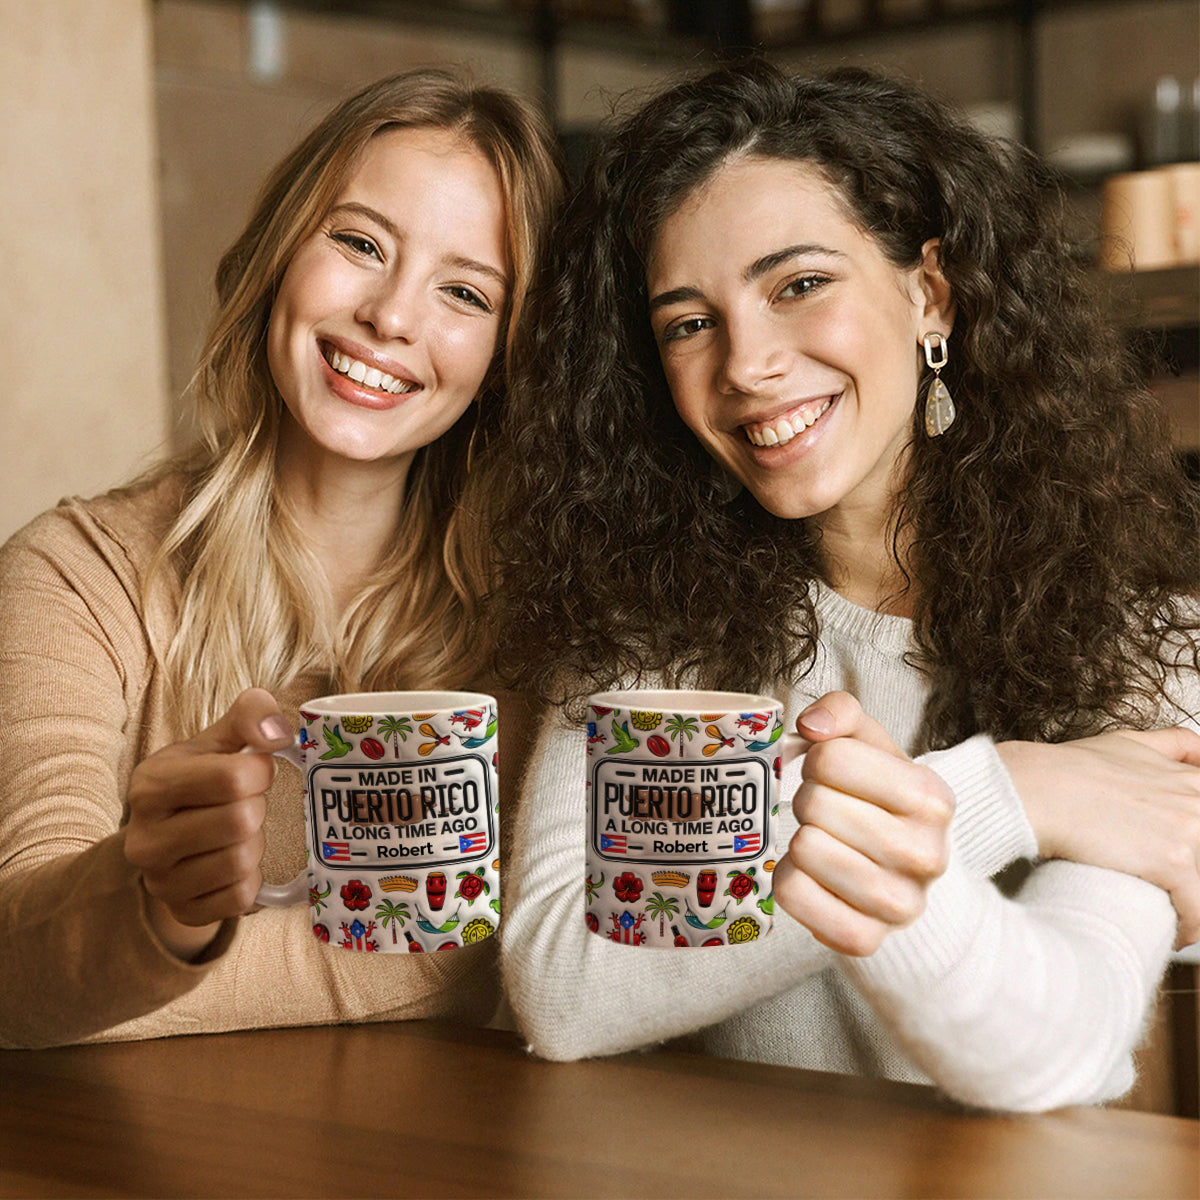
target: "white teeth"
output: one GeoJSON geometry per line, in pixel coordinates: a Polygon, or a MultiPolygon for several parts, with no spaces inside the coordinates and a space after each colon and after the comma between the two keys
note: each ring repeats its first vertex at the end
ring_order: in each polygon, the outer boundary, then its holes
{"type": "Polygon", "coordinates": [[[332,349],[327,356],[327,360],[336,371],[365,386],[395,394],[417,390],[418,384],[403,381],[332,349]]]}
{"type": "Polygon", "coordinates": [[[818,418],[826,412],[832,403],[832,399],[828,399],[818,408],[805,413],[794,413],[790,419],[781,417],[756,429],[745,428],[746,437],[752,444],[763,447],[783,445],[789,442],[801,432],[815,423],[818,418]]]}

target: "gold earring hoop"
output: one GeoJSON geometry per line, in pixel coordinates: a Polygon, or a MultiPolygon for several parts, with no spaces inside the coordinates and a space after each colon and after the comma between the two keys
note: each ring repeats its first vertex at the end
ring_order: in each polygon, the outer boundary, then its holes
{"type": "Polygon", "coordinates": [[[922,341],[926,364],[935,374],[928,386],[925,399],[924,423],[927,435],[932,438],[941,436],[950,428],[956,417],[956,410],[949,390],[940,377],[940,372],[948,363],[947,342],[944,336],[937,331],[924,334],[922,341]]]}

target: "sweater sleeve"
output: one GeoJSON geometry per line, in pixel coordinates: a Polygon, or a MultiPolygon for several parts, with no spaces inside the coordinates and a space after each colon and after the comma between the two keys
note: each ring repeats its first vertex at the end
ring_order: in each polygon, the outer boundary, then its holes
{"type": "MultiPolygon", "coordinates": [[[[1035,857],[1037,845],[1007,773],[988,737],[974,737],[956,747],[920,759],[949,782],[956,796],[949,869],[929,890],[926,911],[910,928],[891,935],[869,958],[838,958],[840,969],[869,1003],[904,1053],[948,1096],[980,1108],[1032,1111],[1111,1100],[1127,1091],[1134,1079],[1133,1056],[1174,936],[1174,913],[1166,893],[1140,879],[1075,863],[1049,862],[1036,865],[1014,900],[1004,897],[989,876],[1015,859],[1035,857]]],[[[781,819],[781,841],[796,828],[789,812],[781,819]]],[[[784,785],[799,786],[785,768],[784,785]]]]}
{"type": "MultiPolygon", "coordinates": [[[[180,962],[157,940],[146,918],[138,874],[124,859],[121,825],[131,719],[128,692],[141,683],[149,652],[128,578],[65,516],[51,512],[0,550],[0,723],[6,771],[0,785],[0,940],[5,946],[5,969],[0,975],[0,1044],[11,1048],[73,1041],[164,1004],[194,987],[211,967],[180,962]]],[[[208,954],[211,960],[227,945],[233,929],[226,928],[208,954]]]]}
{"type": "Polygon", "coordinates": [[[1109,1101],[1126,1092],[1134,1080],[1133,1055],[1175,934],[1174,913],[1166,893],[1142,880],[1094,867],[1058,861],[1036,866],[1015,899],[1005,899],[991,882],[966,872],[956,852],[947,873],[930,888],[926,912],[913,926],[890,937],[874,955],[860,960],[842,959],[842,967],[912,1058],[950,1097],[969,1105],[1018,1112],[1109,1101]]]}
{"type": "Polygon", "coordinates": [[[572,729],[557,711],[548,714],[529,766],[513,838],[504,919],[500,927],[502,975],[514,1015],[533,1052],[544,1058],[563,1060],[621,1052],[696,1031],[788,989],[830,965],[835,956],[795,922],[778,916],[769,936],[749,944],[686,954],[619,945],[588,931],[584,921],[586,744],[582,730],[572,729]]]}
{"type": "MultiPolygon", "coordinates": [[[[1032,856],[1031,832],[1022,849],[1019,825],[999,790],[990,799],[976,789],[959,795],[950,869],[930,890],[926,913],[911,927],[894,935],[869,959],[843,961],[843,967],[911,1056],[949,1095],[968,1105],[1024,1111],[1109,1101],[1125,1093],[1135,1080],[1134,1056],[1176,935],[1175,911],[1166,892],[1138,878],[1089,865],[1057,860],[1037,863],[1014,898],[1007,899],[972,867],[990,860],[982,830],[959,833],[958,826],[992,825],[991,844],[1003,850],[1003,829],[1018,837],[1004,853],[1032,856]]],[[[1184,659],[1170,679],[1161,724],[1176,721],[1196,729],[1200,702],[1200,679],[1184,659]]],[[[952,783],[986,779],[994,749],[965,746],[925,759],[952,783]]]]}

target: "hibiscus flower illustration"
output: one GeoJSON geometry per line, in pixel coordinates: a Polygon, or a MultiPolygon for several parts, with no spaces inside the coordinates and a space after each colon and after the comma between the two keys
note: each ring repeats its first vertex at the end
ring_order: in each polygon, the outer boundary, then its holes
{"type": "Polygon", "coordinates": [[[351,880],[341,888],[340,893],[346,908],[352,911],[366,909],[372,896],[371,887],[359,880],[351,880]]]}
{"type": "Polygon", "coordinates": [[[625,903],[634,903],[639,899],[644,885],[641,879],[631,872],[627,871],[613,879],[614,891],[618,899],[625,903]]]}

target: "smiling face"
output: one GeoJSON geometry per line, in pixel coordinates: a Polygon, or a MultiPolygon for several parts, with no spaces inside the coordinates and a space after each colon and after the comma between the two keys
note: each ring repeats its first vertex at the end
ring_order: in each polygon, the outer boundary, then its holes
{"type": "Polygon", "coordinates": [[[270,314],[267,361],[288,413],[281,436],[288,454],[306,462],[390,462],[406,473],[415,452],[451,428],[475,397],[495,352],[508,297],[509,272],[503,191],[496,171],[476,147],[446,130],[427,128],[391,128],[371,139],[343,190],[315,232],[299,246],[284,275],[270,314]]]}
{"type": "Polygon", "coordinates": [[[910,439],[919,372],[918,346],[931,328],[948,335],[951,309],[936,262],[936,242],[925,245],[923,263],[910,270],[896,268],[877,241],[855,224],[836,190],[816,166],[803,161],[741,157],[724,164],[661,224],[646,270],[652,323],[666,377],[679,415],[715,459],[748,487],[762,506],[780,517],[801,518],[858,508],[876,522],[890,511],[898,463],[910,439]]]}

